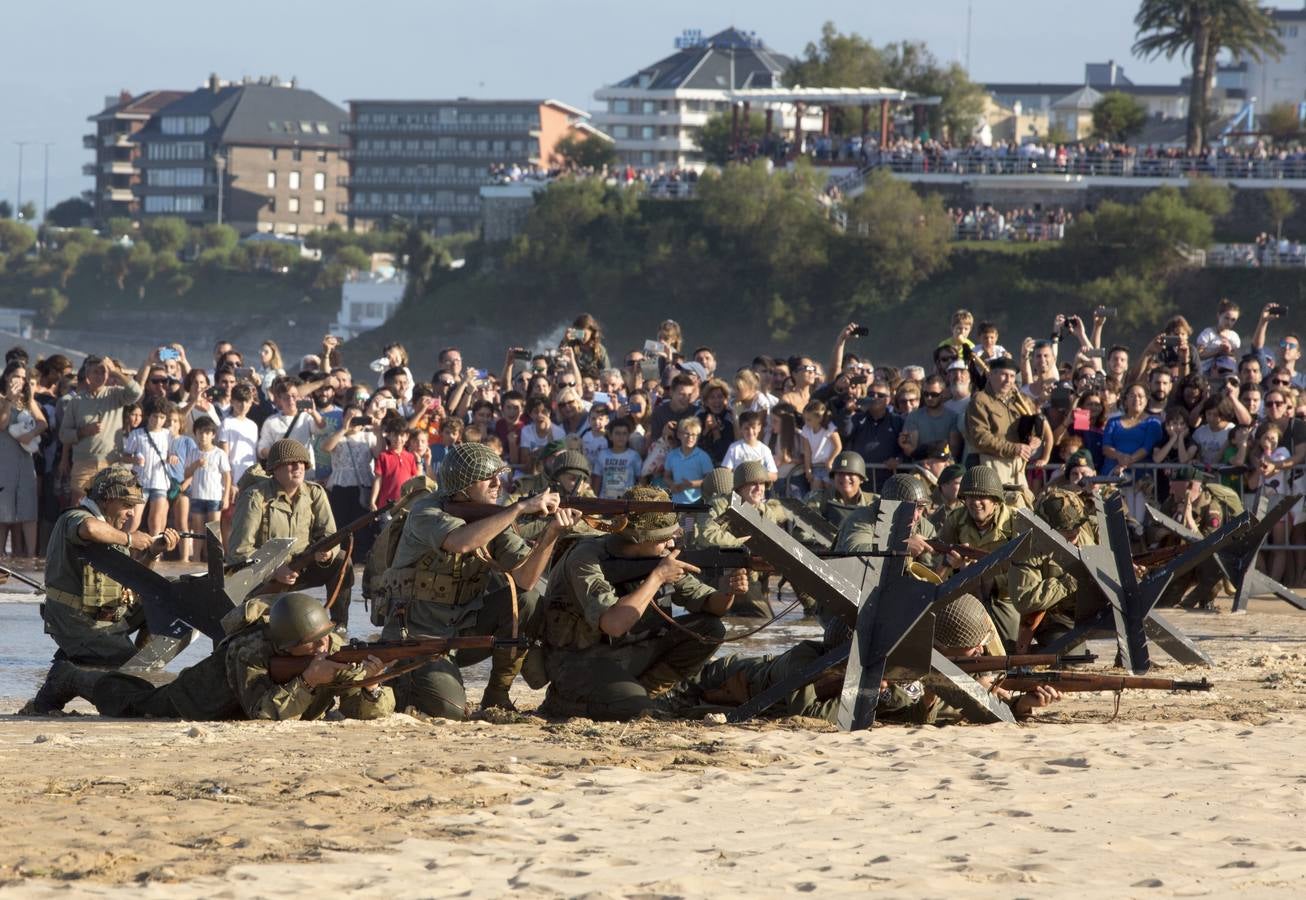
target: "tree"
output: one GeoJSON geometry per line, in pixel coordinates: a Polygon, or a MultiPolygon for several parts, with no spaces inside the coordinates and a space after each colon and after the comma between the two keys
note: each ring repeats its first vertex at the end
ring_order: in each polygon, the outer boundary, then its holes
{"type": "Polygon", "coordinates": [[[1142,129],[1146,119],[1146,109],[1139,101],[1130,95],[1119,91],[1113,91],[1105,94],[1092,108],[1093,131],[1095,136],[1114,143],[1123,144],[1142,129]]]}
{"type": "Polygon", "coordinates": [[[1191,250],[1209,247],[1213,232],[1211,217],[1204,211],[1189,204],[1177,188],[1167,186],[1150,192],[1137,204],[1127,205],[1111,201],[1103,201],[1095,212],[1081,214],[1067,231],[1064,245],[1067,252],[1081,259],[1105,257],[1119,267],[1132,273],[1152,277],[1162,277],[1188,262],[1191,250]]]}
{"type": "Polygon", "coordinates": [[[190,233],[190,227],[180,218],[168,216],[145,219],[141,226],[141,238],[157,253],[175,253],[185,245],[190,233]]]}
{"type": "Polygon", "coordinates": [[[839,32],[832,21],[826,21],[822,27],[820,43],[808,43],[802,59],[794,63],[785,74],[784,80],[788,86],[878,86],[888,84],[887,77],[889,68],[883,54],[867,39],[854,32],[846,35],[839,32]]]}
{"type": "MultiPolygon", "coordinates": [[[[732,159],[732,133],[734,126],[733,114],[728,111],[711,116],[700,129],[696,139],[706,162],[713,165],[724,166],[732,159]]],[[[751,111],[748,117],[741,116],[739,120],[739,140],[741,144],[762,140],[765,126],[763,114],[751,111]]]]}
{"type": "Polygon", "coordinates": [[[10,257],[15,257],[27,253],[36,242],[36,235],[33,229],[17,221],[9,219],[0,219],[0,252],[10,257]]]}
{"type": "Polygon", "coordinates": [[[1303,130],[1299,119],[1296,105],[1284,102],[1275,104],[1264,114],[1259,117],[1258,124],[1261,131],[1268,132],[1276,143],[1287,143],[1298,137],[1303,130]]]}
{"type": "Polygon", "coordinates": [[[13,218],[13,208],[11,203],[6,200],[0,200],[0,220],[5,220],[13,218]]]}
{"type": "Polygon", "coordinates": [[[1274,188],[1264,192],[1263,196],[1268,214],[1275,227],[1276,238],[1281,240],[1283,223],[1288,218],[1296,211],[1297,204],[1291,192],[1282,188],[1274,188]]]}
{"type": "Polygon", "coordinates": [[[94,210],[90,204],[78,197],[73,197],[61,201],[47,211],[45,219],[48,224],[64,228],[72,228],[82,226],[91,221],[94,216],[94,210]]]}
{"type": "Polygon", "coordinates": [[[52,327],[56,321],[66,310],[69,304],[69,299],[65,294],[55,288],[47,287],[42,287],[32,290],[31,297],[36,306],[38,323],[47,328],[52,327]]]}
{"type": "Polygon", "coordinates": [[[371,255],[361,248],[356,246],[343,246],[332,256],[332,261],[339,263],[348,269],[361,270],[368,270],[371,266],[371,255]]]}
{"type": "Polygon", "coordinates": [[[18,210],[18,219],[29,222],[36,220],[36,209],[35,204],[29,201],[22,204],[18,210]]]}
{"type": "Polygon", "coordinates": [[[1183,191],[1184,202],[1189,206],[1202,211],[1213,219],[1218,219],[1228,214],[1233,206],[1233,193],[1228,184],[1203,176],[1189,176],[1187,187],[1183,191]]]}
{"type": "Polygon", "coordinates": [[[117,239],[126,236],[131,236],[135,230],[135,225],[131,219],[126,217],[110,217],[105,224],[105,232],[110,238],[117,239]]]}
{"type": "Polygon", "coordinates": [[[1182,53],[1190,56],[1191,78],[1186,140],[1189,152],[1200,152],[1206,147],[1206,133],[1218,53],[1227,49],[1236,56],[1262,61],[1267,57],[1276,59],[1284,52],[1271,13],[1259,6],[1257,0],[1142,0],[1135,21],[1138,36],[1132,51],[1138,56],[1151,59],[1163,54],[1169,60],[1182,53]]]}
{"type": "Polygon", "coordinates": [[[239,239],[239,233],[229,225],[223,224],[210,223],[201,228],[198,242],[203,248],[229,251],[237,246],[239,239]]]}
{"type": "Polygon", "coordinates": [[[561,160],[564,168],[598,170],[614,165],[617,157],[612,140],[593,134],[583,134],[572,132],[565,135],[556,142],[554,152],[561,160]]]}

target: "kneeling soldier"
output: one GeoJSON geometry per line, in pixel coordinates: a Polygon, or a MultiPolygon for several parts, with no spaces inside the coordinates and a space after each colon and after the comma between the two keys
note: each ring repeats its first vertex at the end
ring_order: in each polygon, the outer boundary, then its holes
{"type": "MultiPolygon", "coordinates": [[[[1080,584],[1080,577],[1065,569],[1063,557],[1035,532],[1012,559],[1009,577],[1011,601],[1022,618],[1020,639],[1016,647],[1017,652],[1028,652],[1028,641],[1033,640],[1045,647],[1073,627],[1081,591],[1092,591],[1091,586],[1080,584]]],[[[1076,491],[1052,487],[1037,500],[1033,511],[1074,547],[1093,546],[1097,541],[1082,498],[1076,491]]]]}
{"type": "MultiPolygon", "coordinates": [[[[545,668],[551,681],[542,712],[554,716],[582,715],[601,720],[629,720],[654,709],[653,699],[684,679],[697,673],[718,647],[726,634],[720,617],[729,611],[735,595],[747,592],[749,582],[745,570],[728,570],[718,591],[695,578],[696,567],[679,561],[672,544],[680,529],[674,513],[644,513],[630,518],[626,528],[614,535],[582,539],[572,546],[552,569],[544,614],[545,668]],[[629,579],[605,570],[605,563],[661,557],[650,573],[629,579]],[[652,607],[665,587],[670,589],[664,599],[689,611],[671,624],[652,607]]],[[[652,487],[636,487],[625,493],[626,500],[667,502],[668,494],[652,487]]]]}
{"type": "MultiPolygon", "coordinates": [[[[971,467],[963,476],[959,493],[963,501],[963,507],[952,511],[945,518],[939,535],[943,542],[989,551],[1000,548],[1014,537],[1016,519],[1013,509],[1005,503],[1005,494],[998,470],[985,465],[971,467]]],[[[995,573],[991,572],[982,578],[979,597],[991,615],[1006,648],[1014,647],[1019,631],[1019,615],[1009,599],[1006,568],[995,573]]],[[[956,551],[947,553],[946,562],[953,571],[963,569],[967,563],[956,551]]]]}
{"type": "MultiPolygon", "coordinates": [[[[734,491],[743,504],[756,508],[767,521],[786,527],[792,520],[792,515],[778,500],[765,498],[765,491],[771,480],[763,462],[751,460],[742,463],[734,469],[733,478],[734,491]]],[[[730,613],[737,616],[770,617],[774,614],[767,600],[767,574],[749,570],[749,592],[735,600],[730,613]]],[[[719,517],[705,525],[699,544],[705,547],[736,548],[745,546],[746,541],[735,534],[727,521],[719,517]]],[[[724,511],[725,503],[719,508],[724,511]]]]}

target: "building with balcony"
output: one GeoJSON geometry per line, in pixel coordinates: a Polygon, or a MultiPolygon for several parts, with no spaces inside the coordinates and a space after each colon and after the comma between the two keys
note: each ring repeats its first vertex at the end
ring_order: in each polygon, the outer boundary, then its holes
{"type": "Polygon", "coordinates": [[[307,233],[344,220],[338,209],[343,199],[343,138],[340,127],[346,111],[315,93],[272,77],[229,84],[212,75],[208,84],[159,109],[131,139],[139,148],[140,181],[132,188],[142,217],[175,216],[196,224],[225,222],[244,234],[259,232],[294,235],[307,233]]]}
{"type": "Polygon", "coordinates": [[[384,218],[397,217],[412,221],[438,234],[476,230],[480,221],[480,186],[492,182],[491,166],[550,167],[559,162],[554,149],[561,138],[576,131],[592,132],[586,112],[556,100],[475,100],[464,98],[453,100],[350,100],[349,121],[343,125],[351,143],[347,151],[350,173],[342,182],[349,199],[339,207],[353,228],[368,229],[384,218]]]}
{"type": "Polygon", "coordinates": [[[1275,22],[1284,51],[1278,59],[1267,58],[1259,62],[1250,57],[1234,61],[1246,66],[1244,84],[1247,93],[1257,98],[1256,109],[1263,113],[1276,104],[1286,103],[1296,107],[1306,102],[1306,9],[1276,9],[1269,10],[1275,22]]]}
{"type": "MultiPolygon", "coordinates": [[[[603,105],[594,115],[594,124],[613,138],[619,162],[636,168],[701,168],[704,162],[696,137],[711,116],[730,111],[730,91],[782,87],[782,76],[793,60],[768,48],[754,34],[730,28],[705,39],[698,31],[686,31],[675,43],[678,52],[645,67],[617,83],[598,89],[593,96],[603,105]]],[[[781,118],[771,124],[778,131],[794,128],[794,107],[786,106],[776,110],[781,118]]],[[[822,120],[804,121],[804,130],[820,130],[822,120]]]]}
{"type": "Polygon", "coordinates": [[[102,224],[112,217],[136,217],[140,209],[132,189],[142,180],[138,162],[141,150],[132,140],[133,136],[148,123],[151,116],[160,109],[186,95],[184,91],[160,90],[149,91],[135,96],[123,89],[118,96],[106,97],[102,111],[87,117],[96,130],[83,136],[84,149],[93,151],[94,161],[83,166],[83,174],[93,179],[94,188],[83,193],[83,197],[94,209],[97,223],[102,224]]]}

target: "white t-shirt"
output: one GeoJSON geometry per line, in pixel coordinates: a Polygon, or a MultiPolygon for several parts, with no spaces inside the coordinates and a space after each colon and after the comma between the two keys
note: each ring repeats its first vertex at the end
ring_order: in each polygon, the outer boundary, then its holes
{"type": "Polygon", "coordinates": [[[562,441],[565,437],[565,431],[560,425],[552,424],[549,435],[540,436],[535,425],[532,421],[522,428],[520,435],[520,448],[526,451],[534,451],[554,441],[562,441]]]}
{"type": "Polygon", "coordinates": [[[288,416],[280,413],[273,414],[264,421],[259,433],[258,452],[262,453],[270,448],[277,441],[288,437],[297,441],[306,447],[309,457],[308,471],[311,473],[316,467],[312,438],[323,431],[308,412],[297,412],[288,416]],[[293,433],[286,434],[293,421],[293,433]]]}
{"type": "Polygon", "coordinates": [[[806,443],[812,467],[828,466],[834,455],[834,445],[832,439],[835,433],[834,425],[828,425],[814,432],[806,423],[800,430],[800,434],[806,443]]]}
{"type": "Polygon", "coordinates": [[[138,428],[130,433],[124,442],[124,452],[142,458],[145,462],[133,466],[139,482],[144,490],[167,490],[171,487],[165,465],[165,460],[170,451],[172,436],[167,428],[153,432],[148,432],[143,428],[138,428]]]}
{"type": "Polygon", "coordinates": [[[239,481],[246,471],[257,462],[257,449],[259,438],[259,427],[249,418],[238,418],[230,416],[223,420],[217,439],[226,449],[233,481],[239,481]]]}
{"type": "Polygon", "coordinates": [[[227,455],[221,448],[214,447],[207,451],[194,447],[183,462],[187,468],[202,456],[205,460],[205,464],[194,471],[187,493],[191,499],[209,501],[221,501],[224,497],[224,485],[223,474],[231,473],[231,465],[227,455]]]}
{"type": "Polygon", "coordinates": [[[721,465],[726,468],[732,470],[743,462],[752,461],[761,461],[765,466],[768,472],[778,474],[778,469],[771,451],[767,445],[759,441],[756,445],[750,446],[740,439],[732,443],[726,452],[721,465]]]}
{"type": "Polygon", "coordinates": [[[373,450],[378,440],[374,431],[363,430],[355,434],[342,437],[331,453],[331,473],[328,479],[328,487],[369,487],[374,479],[373,460],[373,450]]]}
{"type": "Polygon", "coordinates": [[[1192,432],[1192,439],[1199,449],[1199,460],[1206,465],[1216,465],[1220,463],[1223,452],[1228,443],[1233,427],[1231,423],[1218,430],[1212,429],[1209,425],[1204,423],[1192,432]]]}
{"type": "Polygon", "coordinates": [[[590,464],[592,472],[597,472],[599,457],[609,446],[606,436],[602,432],[597,433],[591,430],[586,432],[581,438],[582,450],[590,464]]]}

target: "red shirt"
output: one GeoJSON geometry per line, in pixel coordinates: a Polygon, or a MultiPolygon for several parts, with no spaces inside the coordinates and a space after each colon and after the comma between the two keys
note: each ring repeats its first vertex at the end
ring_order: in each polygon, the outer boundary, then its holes
{"type": "Polygon", "coordinates": [[[406,450],[394,451],[387,449],[381,452],[375,463],[376,478],[381,482],[377,498],[377,507],[399,498],[402,485],[419,473],[418,464],[415,454],[406,450]]]}

